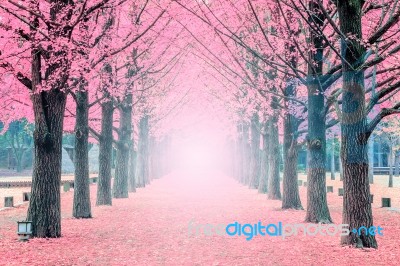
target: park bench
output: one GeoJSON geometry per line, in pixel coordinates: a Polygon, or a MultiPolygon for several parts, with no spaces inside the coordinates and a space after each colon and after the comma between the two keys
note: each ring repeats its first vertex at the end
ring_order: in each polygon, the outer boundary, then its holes
{"type": "MultiPolygon", "coordinates": [[[[0,188],[4,188],[21,187],[30,187],[32,186],[32,182],[30,181],[5,181],[1,182],[0,180],[0,188]]],[[[66,183],[70,183],[70,184],[73,189],[74,185],[74,181],[72,180],[62,180],[60,185],[63,186],[65,182],[66,183]]]]}
{"type": "MultiPolygon", "coordinates": [[[[390,167],[374,167],[373,169],[373,173],[379,175],[389,175],[389,173],[390,167]]],[[[393,171],[394,174],[395,168],[396,167],[392,167],[393,171]]]]}

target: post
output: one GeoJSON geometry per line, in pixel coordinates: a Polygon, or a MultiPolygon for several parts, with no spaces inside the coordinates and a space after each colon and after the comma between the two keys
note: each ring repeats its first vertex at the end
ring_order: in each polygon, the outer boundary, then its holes
{"type": "Polygon", "coordinates": [[[5,197],[4,200],[4,207],[14,207],[14,204],[13,197],[5,197]]]}
{"type": "Polygon", "coordinates": [[[331,180],[335,180],[335,171],[336,173],[335,168],[335,136],[333,136],[331,146],[331,158],[330,162],[331,166],[330,168],[331,172],[331,180]]]}
{"type": "Polygon", "coordinates": [[[373,184],[374,180],[373,176],[374,166],[374,138],[372,134],[368,142],[368,161],[369,159],[368,175],[369,183],[372,184],[373,184]]]}
{"type": "Polygon", "coordinates": [[[63,188],[64,192],[66,192],[70,191],[70,182],[66,182],[65,184],[64,182],[63,188]]]}
{"type": "Polygon", "coordinates": [[[24,203],[25,201],[29,201],[31,197],[31,192],[24,192],[23,195],[23,199],[24,203]]]}

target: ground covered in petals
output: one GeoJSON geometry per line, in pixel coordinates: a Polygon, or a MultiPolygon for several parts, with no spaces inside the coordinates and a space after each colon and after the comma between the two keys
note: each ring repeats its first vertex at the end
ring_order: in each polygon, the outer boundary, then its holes
{"type": "MultiPolygon", "coordinates": [[[[153,180],[152,184],[130,195],[129,199],[114,200],[112,207],[94,207],[96,186],[91,184],[91,190],[94,219],[78,220],[71,217],[73,191],[62,193],[62,237],[58,239],[33,239],[26,243],[18,242],[16,234],[16,221],[25,219],[27,204],[0,211],[0,265],[7,265],[357,265],[396,265],[400,258],[400,213],[394,208],[390,209],[373,206],[374,224],[384,227],[384,235],[377,237],[379,246],[378,250],[343,247],[339,246],[339,236],[307,236],[301,235],[285,237],[256,236],[248,242],[244,236],[208,235],[203,233],[195,234],[200,225],[228,224],[236,221],[243,224],[248,223],[303,223],[305,211],[280,210],[280,201],[267,200],[266,196],[239,184],[233,179],[218,174],[204,173],[195,176],[183,173],[174,173],[157,180],[153,180]]],[[[341,224],[342,198],[335,193],[328,193],[328,200],[333,220],[337,224],[341,224]]],[[[303,206],[306,207],[306,187],[300,187],[303,206]]]]}

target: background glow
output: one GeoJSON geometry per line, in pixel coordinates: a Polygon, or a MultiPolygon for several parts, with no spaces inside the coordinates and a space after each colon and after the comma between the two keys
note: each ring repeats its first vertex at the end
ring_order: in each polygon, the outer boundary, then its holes
{"type": "Polygon", "coordinates": [[[202,131],[198,132],[187,132],[184,134],[176,134],[173,139],[172,147],[173,153],[172,151],[173,156],[172,160],[174,169],[188,175],[200,177],[209,173],[212,172],[224,170],[225,165],[227,161],[225,139],[216,132],[210,131],[202,131]]]}

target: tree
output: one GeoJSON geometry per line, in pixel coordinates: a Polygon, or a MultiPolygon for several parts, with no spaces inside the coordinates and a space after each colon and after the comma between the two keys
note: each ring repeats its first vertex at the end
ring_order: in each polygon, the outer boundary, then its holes
{"type": "Polygon", "coordinates": [[[16,171],[21,172],[24,167],[23,163],[24,156],[27,151],[32,148],[32,133],[33,129],[32,125],[29,125],[26,120],[18,121],[18,120],[11,123],[6,133],[5,134],[5,138],[11,149],[14,156],[16,160],[16,171]]]}
{"type": "MultiPolygon", "coordinates": [[[[322,35],[311,30],[310,36],[312,49],[316,49],[309,52],[308,75],[308,81],[307,85],[308,95],[308,133],[307,137],[308,157],[307,178],[308,182],[307,187],[307,210],[306,221],[313,222],[332,223],[327,203],[326,194],[326,173],[325,169],[326,155],[326,114],[320,110],[325,110],[324,88],[322,88],[320,78],[323,73],[323,56],[324,48],[322,35]]],[[[311,0],[309,3],[309,8],[311,15],[309,16],[310,24],[316,28],[321,30],[324,25],[325,18],[322,11],[319,10],[320,4],[316,1],[311,0]]]]}
{"type": "Polygon", "coordinates": [[[149,144],[149,116],[145,114],[140,120],[139,127],[139,136],[138,149],[136,174],[135,174],[137,182],[137,187],[145,187],[146,184],[149,184],[149,144]]]}
{"type": "Polygon", "coordinates": [[[20,38],[23,38],[23,45],[28,48],[31,65],[30,77],[20,72],[14,72],[16,66],[8,62],[2,62],[2,67],[9,71],[13,71],[17,80],[30,90],[35,120],[34,143],[35,164],[33,168],[32,187],[32,192],[27,219],[33,222],[33,236],[42,237],[61,237],[60,194],[61,168],[61,143],[64,113],[66,102],[66,92],[65,88],[68,78],[70,62],[69,57],[70,49],[67,44],[75,25],[65,23],[65,21],[80,21],[71,13],[65,11],[76,8],[66,1],[53,1],[51,5],[39,6],[38,1],[31,1],[25,5],[15,4],[10,1],[0,4],[1,10],[9,15],[17,18],[20,38]],[[50,14],[47,18],[44,14],[50,14]],[[17,8],[15,12],[11,11],[17,8]]]}
{"type": "Polygon", "coordinates": [[[260,127],[259,118],[257,113],[256,113],[252,115],[251,124],[251,150],[250,171],[250,178],[249,187],[253,189],[258,189],[259,184],[260,166],[260,127]]]}
{"type": "Polygon", "coordinates": [[[73,207],[73,216],[76,218],[92,218],[91,210],[89,180],[89,167],[88,148],[89,128],[88,124],[89,114],[89,101],[88,92],[83,90],[76,93],[76,113],[75,136],[75,154],[74,158],[75,168],[74,196],[73,207]]]}
{"type": "Polygon", "coordinates": [[[269,120],[262,123],[261,135],[262,137],[262,148],[260,156],[261,157],[260,162],[261,166],[260,167],[260,174],[258,192],[264,194],[268,193],[268,188],[269,166],[269,160],[270,156],[269,141],[269,131],[268,126],[270,126],[269,120]]]}
{"type": "MultiPolygon", "coordinates": [[[[396,85],[380,91],[377,95],[372,97],[369,106],[365,105],[365,81],[364,69],[356,70],[365,64],[366,56],[366,49],[363,41],[362,23],[363,9],[364,1],[353,0],[351,1],[338,1],[337,5],[342,36],[342,46],[341,55],[343,59],[342,66],[343,86],[341,122],[341,136],[342,140],[341,157],[343,168],[344,198],[343,223],[349,224],[350,228],[357,228],[361,226],[373,226],[373,220],[371,206],[369,199],[367,141],[376,125],[386,116],[399,112],[400,104],[396,104],[390,109],[383,108],[370,123],[367,123],[367,114],[371,108],[384,93],[397,89],[396,85]],[[354,38],[344,38],[350,35],[354,36],[354,38]]],[[[350,232],[350,235],[342,237],[342,244],[355,244],[359,247],[377,247],[377,243],[374,236],[365,234],[358,235],[350,232]]],[[[395,14],[389,17],[388,21],[373,34],[369,37],[368,42],[373,43],[386,33],[390,27],[397,22],[400,16],[400,10],[396,10],[395,14]]]]}
{"type": "Polygon", "coordinates": [[[128,92],[119,105],[120,119],[118,131],[117,154],[117,163],[116,174],[113,186],[113,194],[114,198],[128,198],[128,185],[129,163],[128,159],[130,155],[131,140],[132,122],[132,95],[131,88],[128,88],[128,92]]]}
{"type": "Polygon", "coordinates": [[[280,184],[280,153],[278,129],[277,125],[278,125],[279,114],[278,105],[278,101],[277,97],[272,97],[271,107],[273,111],[270,120],[269,134],[270,140],[269,147],[271,151],[271,154],[269,162],[268,193],[268,199],[281,199],[280,184]]]}
{"type": "Polygon", "coordinates": [[[38,0],[33,0],[28,3],[17,3],[13,1],[7,1],[0,4],[0,9],[10,23],[13,17],[13,26],[2,28],[8,37],[15,34],[17,38],[10,38],[5,41],[13,40],[17,41],[9,52],[0,54],[7,60],[2,59],[1,68],[10,73],[24,86],[31,92],[26,91],[26,96],[30,95],[34,112],[35,129],[34,134],[35,162],[33,173],[32,195],[28,212],[28,219],[33,221],[33,236],[42,237],[61,237],[60,212],[61,151],[61,140],[63,129],[64,113],[67,102],[67,94],[70,88],[71,66],[76,48],[74,41],[76,29],[94,13],[103,8],[108,9],[122,4],[127,1],[114,1],[110,0],[98,1],[80,1],[54,0],[47,4],[39,4],[38,0]],[[22,64],[29,65],[30,72],[22,67],[18,57],[22,57],[22,64]]]}

